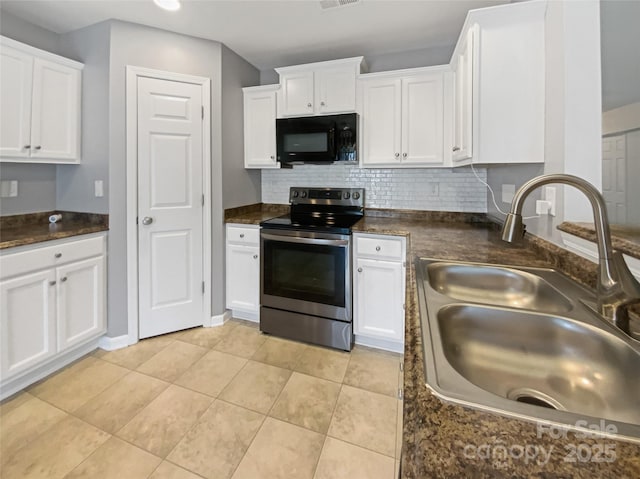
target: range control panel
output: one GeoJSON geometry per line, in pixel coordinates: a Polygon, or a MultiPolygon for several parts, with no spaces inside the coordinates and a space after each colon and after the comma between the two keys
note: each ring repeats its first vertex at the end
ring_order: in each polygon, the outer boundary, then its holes
{"type": "Polygon", "coordinates": [[[364,188],[321,188],[291,187],[289,199],[291,205],[300,204],[318,204],[336,206],[351,206],[364,207],[364,188]]]}

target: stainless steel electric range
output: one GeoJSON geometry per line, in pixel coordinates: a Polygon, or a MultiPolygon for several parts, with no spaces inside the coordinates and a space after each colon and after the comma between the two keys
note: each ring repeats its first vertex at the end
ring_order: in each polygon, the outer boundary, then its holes
{"type": "Polygon", "coordinates": [[[260,246],[261,250],[261,292],[260,327],[261,331],[279,336],[350,351],[353,342],[351,268],[351,226],[361,219],[364,213],[364,188],[305,188],[291,187],[290,192],[290,214],[261,222],[260,246]]]}

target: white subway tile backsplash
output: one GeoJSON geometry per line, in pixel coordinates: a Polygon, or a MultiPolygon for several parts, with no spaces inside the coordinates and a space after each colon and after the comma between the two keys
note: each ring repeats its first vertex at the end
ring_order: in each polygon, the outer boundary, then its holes
{"type": "MultiPolygon", "coordinates": [[[[290,186],[311,187],[360,187],[365,189],[365,207],[376,208],[405,209],[486,213],[487,209],[487,197],[485,186],[480,183],[469,168],[407,169],[362,169],[356,166],[347,164],[334,164],[330,165],[297,165],[292,169],[262,170],[262,203],[287,204],[290,186]]],[[[478,175],[484,182],[487,178],[486,168],[475,168],[478,175]]]]}

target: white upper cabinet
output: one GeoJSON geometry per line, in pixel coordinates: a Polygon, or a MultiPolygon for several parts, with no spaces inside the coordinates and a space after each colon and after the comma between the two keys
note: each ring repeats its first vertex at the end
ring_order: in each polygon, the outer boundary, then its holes
{"type": "Polygon", "coordinates": [[[0,104],[0,161],[40,163],[78,163],[80,159],[81,72],[82,64],[20,43],[0,36],[0,72],[1,77],[0,104]]]}
{"type": "Polygon", "coordinates": [[[453,137],[451,143],[454,166],[476,163],[483,164],[500,163],[507,164],[544,162],[545,62],[545,31],[544,20],[547,2],[522,2],[490,8],[470,11],[452,57],[451,66],[455,73],[453,137]]]}
{"type": "Polygon", "coordinates": [[[474,83],[473,79],[474,69],[474,38],[477,34],[477,28],[471,28],[465,35],[460,48],[459,53],[453,65],[455,81],[453,99],[454,114],[453,135],[452,160],[456,163],[470,159],[473,155],[473,89],[474,83]]]}
{"type": "Polygon", "coordinates": [[[361,167],[393,167],[444,166],[446,162],[444,152],[445,118],[445,91],[444,86],[445,68],[438,68],[407,70],[392,74],[374,74],[362,76],[359,82],[361,90],[360,109],[362,130],[361,137],[361,167]]]}
{"type": "Polygon", "coordinates": [[[267,86],[243,88],[244,104],[244,148],[245,168],[276,168],[280,165],[276,160],[276,92],[279,85],[271,85],[267,86]]]}
{"type": "Polygon", "coordinates": [[[364,67],[363,57],[345,59],[286,67],[276,69],[280,77],[280,89],[278,95],[278,118],[356,112],[356,81],[357,77],[364,67]]]}

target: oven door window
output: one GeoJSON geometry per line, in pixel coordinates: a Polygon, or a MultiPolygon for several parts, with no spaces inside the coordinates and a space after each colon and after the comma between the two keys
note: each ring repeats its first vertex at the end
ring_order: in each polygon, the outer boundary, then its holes
{"type": "Polygon", "coordinates": [[[337,246],[302,244],[274,241],[264,241],[264,269],[263,288],[264,294],[281,297],[331,305],[345,308],[346,248],[337,246]]]}

